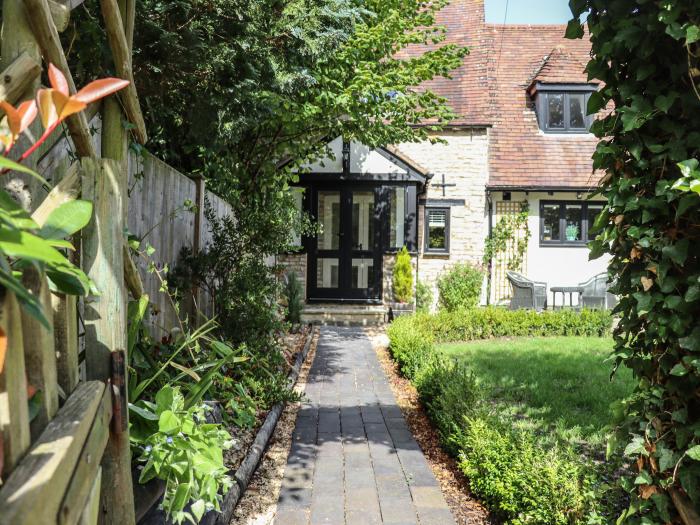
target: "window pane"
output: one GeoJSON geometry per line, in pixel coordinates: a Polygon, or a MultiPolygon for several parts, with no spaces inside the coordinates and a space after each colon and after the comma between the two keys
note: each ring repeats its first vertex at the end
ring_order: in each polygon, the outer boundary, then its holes
{"type": "Polygon", "coordinates": [[[542,241],[560,241],[560,226],[559,219],[560,205],[556,204],[547,204],[543,206],[543,222],[542,241]]]}
{"type": "Polygon", "coordinates": [[[338,288],[338,277],[339,259],[335,258],[318,258],[317,263],[317,282],[316,284],[317,288],[338,288]]]}
{"type": "Polygon", "coordinates": [[[565,236],[565,240],[570,242],[582,240],[582,205],[574,204],[567,204],[565,207],[565,219],[566,223],[565,236]]]}
{"type": "Polygon", "coordinates": [[[442,209],[428,209],[428,249],[440,249],[445,250],[447,247],[446,231],[447,219],[447,211],[442,209]]]}
{"type": "Polygon", "coordinates": [[[577,128],[581,129],[586,127],[585,122],[584,104],[585,100],[585,94],[569,94],[569,103],[570,121],[569,126],[572,128],[577,128]]]}
{"type": "Polygon", "coordinates": [[[352,211],[352,224],[353,246],[353,250],[370,250],[373,246],[373,240],[374,234],[373,230],[374,222],[374,192],[353,192],[352,197],[353,202],[352,211]]]}
{"type": "Polygon", "coordinates": [[[352,261],[352,288],[357,289],[361,289],[370,288],[374,281],[374,261],[370,258],[354,258],[352,261]]]}
{"type": "Polygon", "coordinates": [[[322,230],[318,238],[318,249],[325,250],[335,250],[339,248],[340,204],[340,192],[334,191],[318,191],[318,219],[321,226],[322,230]]]}
{"type": "Polygon", "coordinates": [[[391,188],[390,193],[390,248],[400,248],[404,246],[405,232],[405,189],[401,187],[399,188],[391,188]]]}
{"type": "Polygon", "coordinates": [[[548,94],[547,98],[548,104],[548,128],[564,129],[564,94],[548,94]]]}
{"type": "Polygon", "coordinates": [[[597,234],[598,233],[591,233],[591,230],[595,221],[596,217],[602,212],[603,208],[602,206],[595,206],[589,205],[588,208],[587,220],[588,222],[588,240],[594,240],[597,234]]]}
{"type": "MultiPolygon", "coordinates": [[[[294,200],[295,204],[295,208],[297,213],[297,220],[300,220],[303,212],[303,202],[304,188],[292,188],[292,196],[294,200]]],[[[301,235],[295,230],[292,234],[292,246],[299,247],[301,246],[301,235]]]]}

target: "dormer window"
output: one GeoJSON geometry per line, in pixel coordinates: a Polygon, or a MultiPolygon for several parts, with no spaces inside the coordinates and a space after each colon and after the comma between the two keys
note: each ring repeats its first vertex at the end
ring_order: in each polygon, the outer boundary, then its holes
{"type": "Polygon", "coordinates": [[[579,85],[546,85],[538,83],[534,91],[539,126],[545,133],[587,133],[594,117],[586,115],[586,109],[590,95],[595,90],[595,86],[587,84],[579,85]]]}

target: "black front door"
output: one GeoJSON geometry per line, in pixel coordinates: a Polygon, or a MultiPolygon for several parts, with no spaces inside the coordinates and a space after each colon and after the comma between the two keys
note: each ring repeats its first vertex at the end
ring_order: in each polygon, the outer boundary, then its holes
{"type": "Polygon", "coordinates": [[[376,187],[368,185],[364,187],[342,188],[318,188],[313,191],[313,206],[314,214],[321,226],[321,230],[310,253],[309,262],[309,299],[314,300],[345,300],[368,301],[379,300],[381,291],[381,256],[379,223],[377,209],[378,191],[376,187]]]}

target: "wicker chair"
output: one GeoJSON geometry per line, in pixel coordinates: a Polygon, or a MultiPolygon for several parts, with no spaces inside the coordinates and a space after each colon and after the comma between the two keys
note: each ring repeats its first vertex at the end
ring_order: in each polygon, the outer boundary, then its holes
{"type": "Polygon", "coordinates": [[[585,282],[579,284],[583,289],[581,300],[581,307],[597,309],[612,309],[617,303],[617,297],[609,292],[608,279],[607,273],[601,273],[594,276],[585,282]]]}
{"type": "Polygon", "coordinates": [[[516,272],[511,271],[507,271],[507,277],[511,285],[512,291],[512,296],[510,306],[510,310],[524,309],[534,309],[538,311],[546,309],[547,305],[547,284],[543,282],[536,282],[531,280],[516,272]]]}

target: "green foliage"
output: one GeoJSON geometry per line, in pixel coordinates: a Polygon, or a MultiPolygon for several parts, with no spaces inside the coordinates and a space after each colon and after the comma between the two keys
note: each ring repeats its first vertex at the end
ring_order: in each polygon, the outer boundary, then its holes
{"type": "Polygon", "coordinates": [[[471,308],[477,306],[479,302],[484,275],[483,271],[479,268],[468,263],[456,263],[447,270],[438,278],[437,285],[439,296],[439,307],[450,312],[454,312],[463,309],[471,308]]]}
{"type": "Polygon", "coordinates": [[[206,512],[213,509],[220,510],[220,500],[233,484],[223,460],[223,450],[230,448],[232,444],[231,436],[217,425],[206,423],[205,407],[200,405],[185,408],[185,401],[178,387],[165,386],[156,394],[154,403],[143,400],[130,405],[131,424],[130,435],[133,455],[142,466],[139,481],[144,484],[155,477],[166,482],[164,497],[161,507],[173,522],[179,524],[187,520],[192,523],[198,523],[206,512]]]}
{"type": "Polygon", "coordinates": [[[285,297],[287,313],[287,321],[294,325],[299,325],[301,322],[301,316],[304,306],[302,285],[296,273],[295,272],[291,272],[286,275],[285,282],[284,297],[285,297]]]}
{"type": "Polygon", "coordinates": [[[407,303],[412,302],[414,293],[413,286],[413,270],[410,256],[405,246],[396,254],[395,264],[393,270],[393,292],[395,301],[402,303],[407,303]]]}
{"type": "Polygon", "coordinates": [[[434,346],[432,330],[426,320],[429,315],[397,318],[388,328],[392,354],[405,375],[414,383],[429,416],[439,431],[442,443],[448,452],[459,458],[460,467],[469,480],[471,490],[488,504],[493,513],[505,523],[514,525],[535,524],[543,525],[576,523],[586,521],[600,524],[596,497],[604,494],[602,487],[595,490],[592,485],[595,475],[584,459],[579,458],[566,442],[541,439],[542,432],[549,432],[549,428],[532,430],[513,426],[514,418],[523,419],[521,414],[499,417],[500,406],[493,407],[493,400],[479,383],[479,379],[466,360],[456,361],[444,355],[434,346]]]}
{"type": "Polygon", "coordinates": [[[431,287],[427,284],[421,281],[416,281],[416,307],[419,312],[428,312],[432,306],[433,302],[433,295],[431,287]]]}
{"type": "Polygon", "coordinates": [[[532,435],[524,432],[513,432],[492,418],[474,417],[464,422],[465,431],[459,436],[460,450],[460,468],[470,481],[470,489],[489,506],[491,511],[509,525],[537,524],[542,525],[565,525],[582,522],[586,508],[586,484],[582,466],[573,452],[556,448],[545,450],[538,446],[532,435]]]}
{"type": "Polygon", "coordinates": [[[64,293],[75,295],[87,295],[92,289],[92,284],[87,276],[67,259],[59,249],[75,250],[67,238],[86,226],[92,214],[92,203],[79,200],[66,203],[53,210],[41,228],[22,207],[14,201],[6,191],[0,189],[0,285],[14,292],[23,308],[48,328],[49,324],[38,300],[21,282],[22,271],[30,265],[45,271],[52,289],[64,293]]]}
{"type": "Polygon", "coordinates": [[[621,522],[653,524],[678,521],[677,513],[669,497],[668,489],[686,492],[689,506],[700,507],[700,464],[690,452],[700,445],[700,358],[700,328],[696,325],[700,312],[700,253],[695,247],[700,239],[700,197],[696,192],[698,158],[700,154],[700,98],[698,69],[700,65],[700,3],[690,0],[672,2],[624,0],[605,2],[578,0],[571,3],[574,19],[570,24],[570,36],[581,36],[579,17],[586,12],[592,45],[592,58],[587,67],[589,77],[599,79],[604,87],[589,101],[589,113],[608,107],[615,109],[595,123],[591,130],[601,139],[594,155],[594,168],[605,172],[599,192],[607,198],[608,204],[595,225],[599,236],[591,244],[592,257],[610,253],[609,271],[615,278],[614,293],[622,298],[616,310],[621,319],[615,331],[615,364],[631,367],[640,383],[627,408],[627,420],[617,434],[628,458],[635,461],[638,472],[623,483],[631,495],[630,507],[621,518],[621,522]]]}

